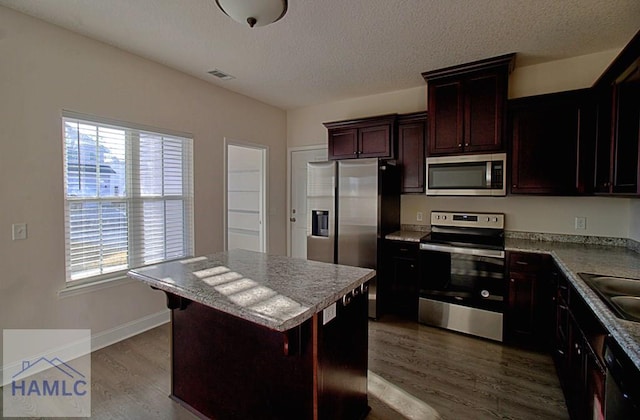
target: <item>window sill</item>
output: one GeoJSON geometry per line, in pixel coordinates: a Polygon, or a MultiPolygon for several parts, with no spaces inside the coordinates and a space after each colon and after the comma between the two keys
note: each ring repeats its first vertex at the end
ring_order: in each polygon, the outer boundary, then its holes
{"type": "Polygon", "coordinates": [[[126,276],[126,274],[120,274],[110,278],[93,281],[85,282],[78,284],[68,284],[62,289],[58,291],[58,297],[62,298],[79,295],[117,286],[129,284],[136,281],[126,276]]]}

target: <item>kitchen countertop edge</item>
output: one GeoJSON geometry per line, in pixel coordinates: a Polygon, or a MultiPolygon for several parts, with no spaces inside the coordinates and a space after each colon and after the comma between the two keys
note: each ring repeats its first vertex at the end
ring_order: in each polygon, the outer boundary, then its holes
{"type": "MultiPolygon", "coordinates": [[[[315,299],[304,311],[281,321],[260,316],[243,307],[221,297],[217,297],[214,293],[203,293],[197,290],[193,290],[176,283],[172,283],[150,276],[144,273],[164,264],[180,264],[179,260],[128,271],[127,275],[156,289],[176,295],[207,306],[225,313],[270,329],[283,332],[300,325],[307,320],[361,285],[375,277],[375,270],[362,268],[330,264],[291,258],[294,263],[310,263],[311,265],[324,264],[337,267],[337,270],[356,274],[352,276],[358,280],[351,280],[348,284],[330,292],[320,298],[315,299]]],[[[265,257],[275,259],[282,263],[290,257],[265,255],[265,257]]],[[[283,291],[277,292],[288,298],[294,299],[283,291]]],[[[313,279],[306,278],[310,283],[313,279]]],[[[225,254],[220,253],[215,255],[225,254]]]]}

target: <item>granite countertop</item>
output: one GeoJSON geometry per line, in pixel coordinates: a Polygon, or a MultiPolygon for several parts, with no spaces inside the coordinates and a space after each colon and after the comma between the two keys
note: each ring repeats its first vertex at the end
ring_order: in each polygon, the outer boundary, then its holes
{"type": "Polygon", "coordinates": [[[612,336],[621,346],[629,356],[638,369],[640,369],[640,323],[619,319],[588,285],[576,274],[581,272],[620,277],[640,278],[640,254],[624,247],[600,245],[552,242],[507,238],[505,242],[506,251],[540,252],[550,254],[575,288],[580,294],[612,336]]]}
{"type": "Polygon", "coordinates": [[[414,242],[419,243],[421,238],[425,236],[430,232],[427,231],[400,230],[386,235],[384,239],[390,240],[410,242],[414,242]]]}
{"type": "Polygon", "coordinates": [[[375,276],[375,270],[319,262],[242,250],[232,250],[211,255],[159,264],[129,271],[128,275],[153,287],[188,299],[277,331],[285,331],[297,326],[375,276]]]}

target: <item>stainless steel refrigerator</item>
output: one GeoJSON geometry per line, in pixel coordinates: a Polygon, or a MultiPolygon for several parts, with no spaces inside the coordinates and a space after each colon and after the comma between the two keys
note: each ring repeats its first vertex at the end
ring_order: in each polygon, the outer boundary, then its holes
{"type": "Polygon", "coordinates": [[[307,258],[313,260],[376,269],[378,275],[370,282],[369,293],[369,317],[378,318],[382,309],[384,298],[384,279],[378,269],[385,235],[400,229],[400,183],[399,172],[393,161],[382,161],[372,158],[308,163],[307,194],[307,258]]]}

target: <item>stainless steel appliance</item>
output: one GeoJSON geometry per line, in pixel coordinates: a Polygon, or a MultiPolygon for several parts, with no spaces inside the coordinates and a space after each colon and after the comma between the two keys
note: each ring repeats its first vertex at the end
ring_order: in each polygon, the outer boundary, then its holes
{"type": "Polygon", "coordinates": [[[466,155],[435,157],[426,157],[426,186],[425,190],[427,195],[491,196],[506,196],[506,153],[496,154],[466,155]]]}
{"type": "Polygon", "coordinates": [[[640,322],[640,278],[617,277],[587,273],[578,273],[579,276],[590,286],[618,317],[635,322],[640,322]]]}
{"type": "Polygon", "coordinates": [[[502,341],[505,288],[504,214],[443,212],[434,210],[431,214],[431,232],[421,240],[420,247],[421,272],[419,306],[419,322],[462,332],[498,341],[502,341]]]}
{"type": "Polygon", "coordinates": [[[604,357],[607,370],[605,385],[605,419],[636,419],[640,418],[640,372],[628,356],[612,338],[608,337],[605,341],[605,346],[604,357]]]}
{"type": "MultiPolygon", "coordinates": [[[[400,223],[400,186],[398,169],[391,162],[374,159],[352,159],[343,161],[313,162],[308,164],[307,193],[307,201],[308,215],[307,258],[313,260],[376,269],[381,255],[382,245],[385,235],[399,229],[400,223]]],[[[382,279],[379,274],[369,284],[369,316],[377,319],[380,309],[379,300],[379,283],[382,279]]]]}

